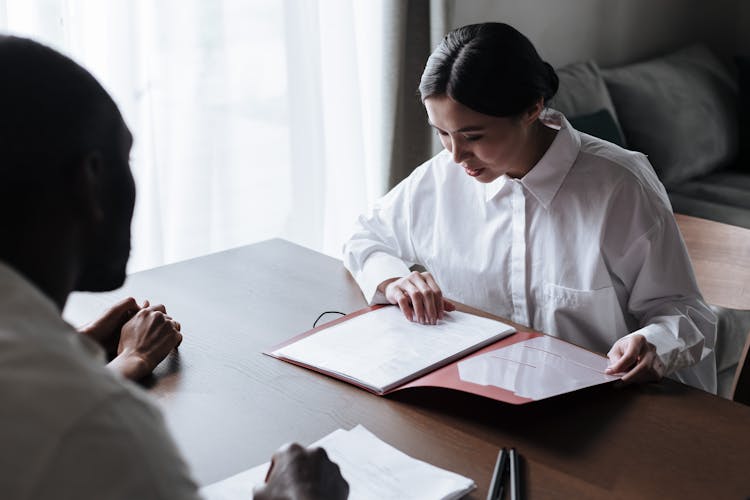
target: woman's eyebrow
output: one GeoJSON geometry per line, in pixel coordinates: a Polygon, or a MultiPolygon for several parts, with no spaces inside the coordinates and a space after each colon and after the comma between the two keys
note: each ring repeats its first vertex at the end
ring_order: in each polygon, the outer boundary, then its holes
{"type": "MultiPolygon", "coordinates": [[[[481,131],[485,128],[481,126],[469,126],[465,127],[462,127],[462,128],[455,131],[457,133],[473,132],[480,131],[481,131]]],[[[428,120],[428,124],[429,126],[438,130],[443,130],[438,127],[428,120]]]]}

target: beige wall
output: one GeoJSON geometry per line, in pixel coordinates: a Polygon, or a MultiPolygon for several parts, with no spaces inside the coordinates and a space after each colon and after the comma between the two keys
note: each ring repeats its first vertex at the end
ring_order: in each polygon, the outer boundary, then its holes
{"type": "Polygon", "coordinates": [[[743,27],[750,27],[750,0],[448,0],[449,24],[451,28],[467,24],[491,20],[507,22],[529,37],[545,59],[555,66],[592,58],[604,67],[614,66],[662,54],[695,41],[704,41],[719,55],[728,62],[737,51],[750,53],[750,30],[743,27]]]}

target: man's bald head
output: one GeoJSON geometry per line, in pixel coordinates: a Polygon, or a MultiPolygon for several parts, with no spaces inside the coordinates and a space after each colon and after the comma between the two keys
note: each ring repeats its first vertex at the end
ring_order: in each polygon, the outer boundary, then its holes
{"type": "Polygon", "coordinates": [[[70,59],[48,47],[27,39],[0,35],[0,66],[4,75],[0,82],[0,190],[5,194],[21,195],[27,190],[36,190],[56,180],[69,163],[79,160],[81,156],[92,150],[98,150],[108,155],[113,147],[112,138],[121,119],[112,99],[91,74],[70,59]]]}
{"type": "Polygon", "coordinates": [[[42,44],[23,38],[0,36],[0,66],[4,75],[0,81],[0,225],[0,257],[33,277],[39,283],[54,281],[53,273],[67,272],[66,282],[46,287],[60,289],[49,293],[63,300],[70,289],[105,290],[120,286],[125,276],[125,267],[130,249],[130,224],[135,194],[128,161],[132,139],[113,100],[91,74],[69,58],[42,44]],[[42,264],[56,258],[55,269],[43,269],[42,264]]]}

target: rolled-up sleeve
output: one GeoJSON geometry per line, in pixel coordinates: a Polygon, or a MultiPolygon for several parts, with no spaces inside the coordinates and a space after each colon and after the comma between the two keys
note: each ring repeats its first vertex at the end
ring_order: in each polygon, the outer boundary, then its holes
{"type": "Polygon", "coordinates": [[[377,289],[382,282],[388,279],[406,276],[410,271],[410,266],[417,262],[411,238],[411,216],[412,186],[416,177],[421,175],[422,171],[415,171],[412,175],[403,181],[376,202],[368,213],[358,218],[352,235],[344,245],[343,252],[344,265],[350,272],[359,286],[369,304],[384,303],[386,298],[377,289]]]}
{"type": "MultiPolygon", "coordinates": [[[[668,375],[700,363],[706,358],[713,359],[712,349],[715,343],[716,327],[716,317],[705,302],[698,287],[689,257],[683,240],[669,207],[646,203],[643,207],[636,202],[630,207],[632,215],[630,231],[620,231],[625,234],[638,234],[638,224],[645,228],[641,234],[630,240],[616,258],[610,260],[616,274],[630,292],[627,306],[631,315],[639,320],[640,328],[630,333],[643,335],[655,348],[660,359],[664,364],[668,375]],[[650,227],[645,225],[645,221],[650,221],[650,227]]],[[[678,377],[683,381],[715,393],[715,369],[707,364],[703,370],[692,370],[685,375],[691,380],[678,377]]]]}

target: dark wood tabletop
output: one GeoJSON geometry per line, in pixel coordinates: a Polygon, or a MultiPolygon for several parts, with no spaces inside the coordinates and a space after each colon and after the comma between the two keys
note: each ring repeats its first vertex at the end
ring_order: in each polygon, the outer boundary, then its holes
{"type": "Polygon", "coordinates": [[[352,312],[366,305],[359,289],[338,260],[282,240],[276,239],[133,274],[122,289],[108,294],[74,294],[64,315],[76,325],[93,318],[118,298],[130,295],[163,304],[182,325],[184,340],[178,352],[163,362],[147,385],[164,412],[171,431],[201,485],[214,482],[268,460],[273,451],[286,442],[311,443],[336,429],[362,425],[409,455],[472,478],[479,488],[467,498],[484,499],[499,447],[507,446],[520,450],[526,498],[745,498],[750,496],[750,408],[668,380],[658,384],[630,387],[601,386],[522,406],[509,405],[466,394],[436,389],[411,389],[383,398],[344,383],[261,354],[263,350],[306,330],[322,311],[352,312]]]}

